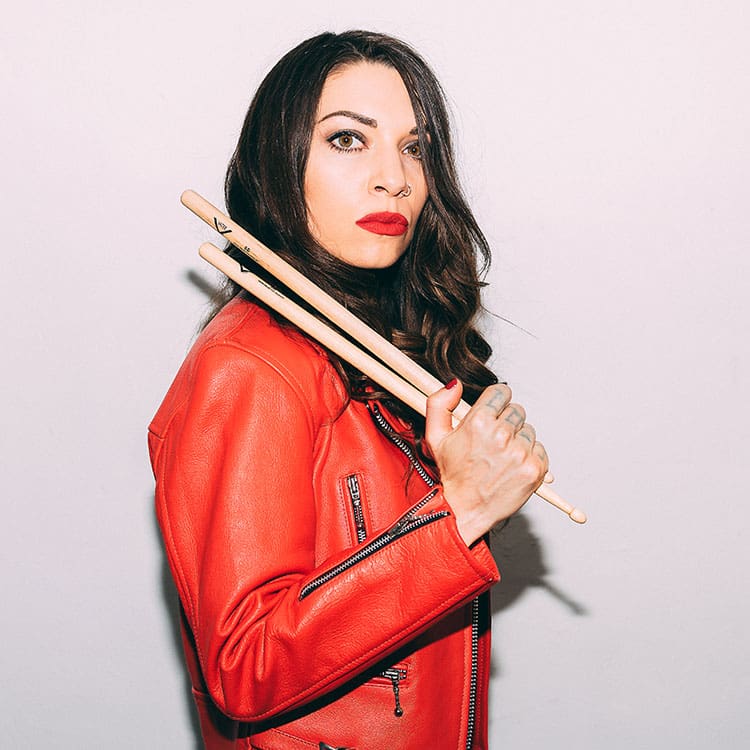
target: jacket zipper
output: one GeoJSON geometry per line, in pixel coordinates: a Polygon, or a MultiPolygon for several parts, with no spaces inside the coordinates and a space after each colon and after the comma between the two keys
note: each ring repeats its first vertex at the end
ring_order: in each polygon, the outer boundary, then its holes
{"type": "Polygon", "coordinates": [[[361,491],[357,474],[353,474],[346,477],[346,483],[354,516],[357,539],[358,543],[364,542],[367,535],[363,509],[361,491]]]}
{"type": "Polygon", "coordinates": [[[367,405],[373,418],[377,425],[387,438],[403,452],[419,475],[430,489],[435,486],[436,480],[428,473],[426,469],[416,457],[410,445],[395,431],[382,414],[377,404],[368,401],[367,405]]]}
{"type": "Polygon", "coordinates": [[[361,548],[353,555],[311,581],[302,588],[299,595],[300,601],[321,586],[399,538],[419,528],[449,515],[449,511],[439,511],[431,512],[421,516],[417,516],[417,512],[433,497],[437,490],[426,495],[422,500],[399,519],[391,528],[377,536],[368,544],[361,548]]]}
{"type": "Polygon", "coordinates": [[[400,702],[400,682],[406,678],[407,672],[406,668],[390,667],[381,672],[378,676],[383,677],[391,681],[394,697],[395,706],[393,714],[397,717],[403,716],[404,712],[400,702]]]}
{"type": "Polygon", "coordinates": [[[473,743],[473,739],[475,723],[478,675],[479,620],[479,596],[472,601],[471,620],[471,668],[469,698],[467,735],[466,744],[466,750],[471,750],[473,743]]]}
{"type": "MultiPolygon", "coordinates": [[[[471,667],[469,692],[468,718],[466,744],[466,750],[471,750],[472,746],[475,726],[478,676],[479,619],[479,596],[472,601],[471,620],[471,667]]],[[[410,445],[395,431],[382,414],[377,404],[368,400],[367,405],[374,420],[380,429],[390,441],[394,443],[406,456],[416,471],[429,487],[434,487],[436,483],[416,457],[410,445]]]]}

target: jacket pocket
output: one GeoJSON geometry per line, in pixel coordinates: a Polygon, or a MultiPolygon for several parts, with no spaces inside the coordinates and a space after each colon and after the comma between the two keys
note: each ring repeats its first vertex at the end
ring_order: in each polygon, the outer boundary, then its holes
{"type": "Polygon", "coordinates": [[[271,729],[250,738],[248,745],[249,750],[358,750],[354,747],[345,747],[329,744],[322,740],[311,740],[298,737],[284,730],[276,729],[271,729]]]}
{"type": "Polygon", "coordinates": [[[363,542],[367,536],[367,530],[364,511],[363,496],[363,482],[361,478],[361,474],[354,473],[346,476],[342,479],[343,491],[344,496],[347,500],[352,513],[357,543],[363,542]]]}
{"type": "Polygon", "coordinates": [[[409,666],[405,663],[399,663],[388,667],[368,681],[368,685],[390,687],[393,693],[394,705],[394,715],[400,718],[405,713],[401,703],[401,687],[407,681],[409,672],[409,666]]]}

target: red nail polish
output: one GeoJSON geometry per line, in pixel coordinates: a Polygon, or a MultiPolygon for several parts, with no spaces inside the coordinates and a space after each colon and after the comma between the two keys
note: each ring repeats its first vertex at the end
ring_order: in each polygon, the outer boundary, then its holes
{"type": "Polygon", "coordinates": [[[455,377],[449,381],[445,386],[446,389],[451,389],[457,385],[457,380],[455,377]]]}

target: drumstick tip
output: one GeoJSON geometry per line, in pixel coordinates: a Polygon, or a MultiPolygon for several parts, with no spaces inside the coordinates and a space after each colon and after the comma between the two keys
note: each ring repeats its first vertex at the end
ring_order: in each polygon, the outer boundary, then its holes
{"type": "Polygon", "coordinates": [[[572,520],[577,523],[582,524],[586,523],[587,519],[586,515],[581,509],[573,508],[569,515],[572,520]]]}
{"type": "Polygon", "coordinates": [[[189,207],[189,205],[192,201],[193,197],[197,195],[195,191],[191,189],[187,189],[183,191],[180,197],[180,201],[184,206],[189,207]]]}

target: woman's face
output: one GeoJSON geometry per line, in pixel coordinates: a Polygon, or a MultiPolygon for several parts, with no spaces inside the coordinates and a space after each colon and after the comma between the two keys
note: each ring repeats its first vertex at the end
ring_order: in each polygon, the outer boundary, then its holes
{"type": "Polygon", "coordinates": [[[406,250],[427,197],[427,188],[422,166],[414,113],[404,84],[397,70],[382,64],[363,62],[345,66],[331,73],[325,82],[318,106],[305,175],[304,188],[310,232],[329,253],[351,265],[363,268],[385,268],[393,264],[406,250]]]}

